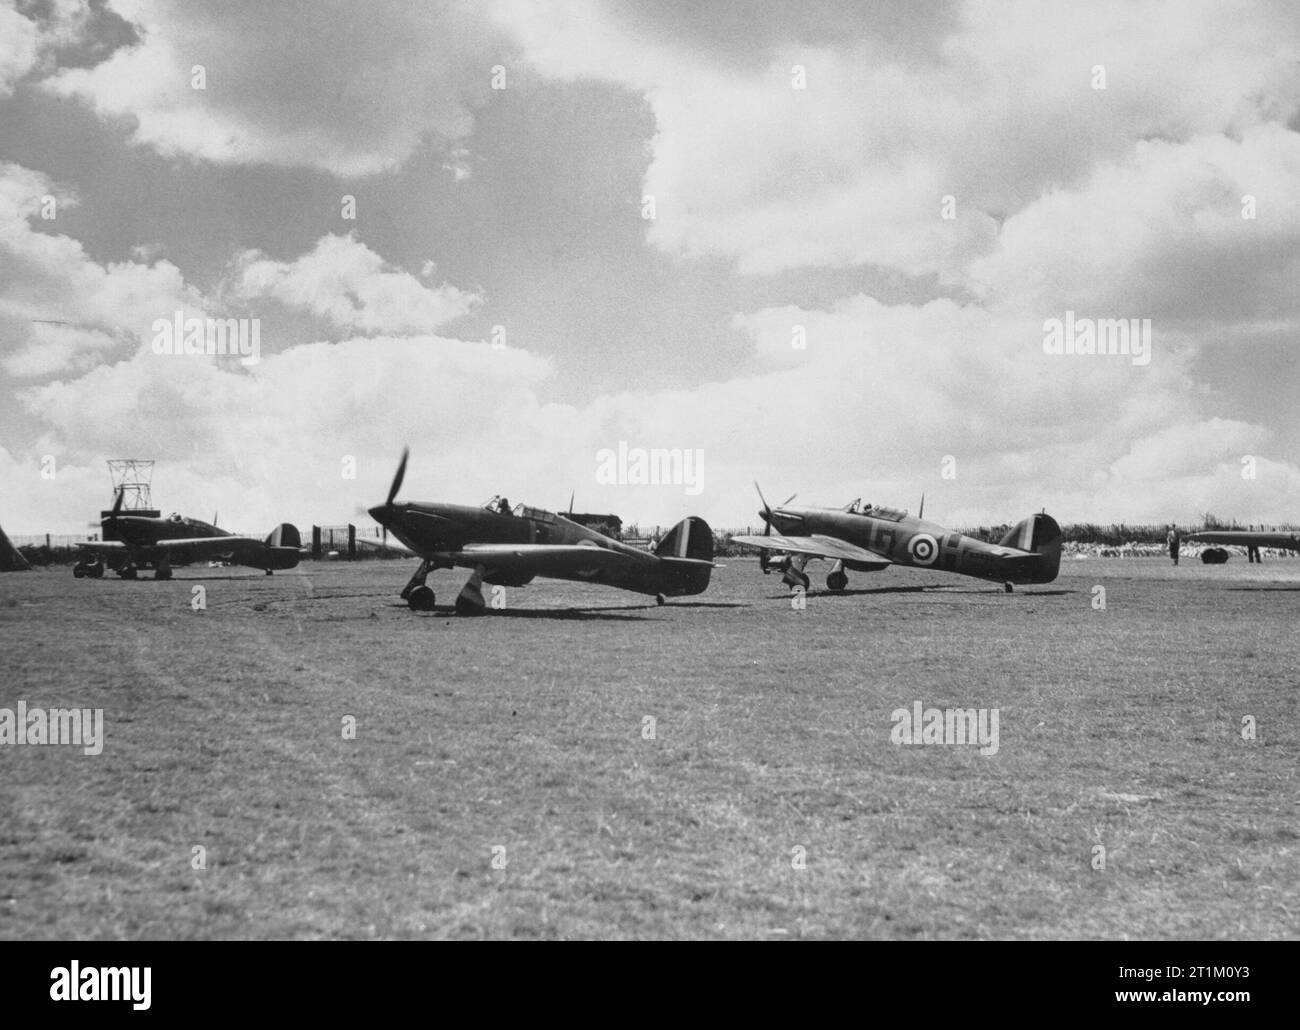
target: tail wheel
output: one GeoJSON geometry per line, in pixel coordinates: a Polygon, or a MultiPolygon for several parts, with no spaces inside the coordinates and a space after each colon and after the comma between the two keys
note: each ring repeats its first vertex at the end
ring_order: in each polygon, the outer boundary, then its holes
{"type": "Polygon", "coordinates": [[[826,584],[828,588],[833,591],[843,591],[846,587],[848,582],[846,573],[839,571],[830,573],[827,577],[826,584]]]}
{"type": "Polygon", "coordinates": [[[412,589],[407,598],[410,609],[414,611],[433,611],[435,606],[435,598],[434,591],[426,585],[421,585],[412,589]]]}

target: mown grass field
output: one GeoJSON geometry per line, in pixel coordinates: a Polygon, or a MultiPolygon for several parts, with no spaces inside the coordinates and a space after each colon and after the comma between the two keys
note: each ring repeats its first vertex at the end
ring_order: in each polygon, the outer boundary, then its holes
{"type": "MultiPolygon", "coordinates": [[[[107,739],[98,757],[72,747],[0,746],[0,938],[714,937],[719,938],[1293,938],[1300,936],[1300,644],[1300,560],[1248,566],[1239,557],[1223,568],[1145,559],[1067,561],[1057,583],[1004,595],[998,586],[922,571],[853,576],[846,595],[826,595],[820,565],[804,612],[751,560],[728,559],[707,594],[658,607],[637,595],[545,580],[507,594],[507,609],[479,619],[409,613],[396,596],[411,563],[313,564],[268,578],[249,570],[179,569],[170,583],[74,580],[67,569],[0,576],[1,705],[103,708],[107,739]],[[973,747],[893,745],[891,713],[918,700],[926,706],[999,709],[1000,751],[986,758],[973,747]],[[206,611],[191,610],[194,585],[206,587],[206,611]],[[1255,718],[1257,740],[1242,739],[1243,716],[1255,718]],[[1094,584],[1106,587],[1106,610],[1093,609],[1094,584]],[[206,868],[193,869],[193,848],[205,848],[206,868]]],[[[431,576],[440,607],[451,602],[465,574],[431,576]]]]}

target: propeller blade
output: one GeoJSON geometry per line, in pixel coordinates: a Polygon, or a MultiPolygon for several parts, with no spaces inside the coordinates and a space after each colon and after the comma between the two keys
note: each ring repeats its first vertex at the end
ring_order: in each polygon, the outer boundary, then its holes
{"type": "Polygon", "coordinates": [[[121,487],[119,490],[109,517],[116,517],[121,511],[124,500],[124,494],[125,488],[121,487]]]}
{"type": "Polygon", "coordinates": [[[400,489],[404,479],[409,453],[409,447],[405,447],[387,497],[386,503],[385,507],[391,507],[397,494],[400,489]]]}
{"type": "Polygon", "coordinates": [[[755,480],[754,485],[760,499],[765,515],[770,513],[771,509],[765,499],[757,482],[755,480]]]}
{"type": "Polygon", "coordinates": [[[781,506],[787,505],[797,497],[797,491],[796,493],[791,495],[791,496],[781,503],[781,506]]]}

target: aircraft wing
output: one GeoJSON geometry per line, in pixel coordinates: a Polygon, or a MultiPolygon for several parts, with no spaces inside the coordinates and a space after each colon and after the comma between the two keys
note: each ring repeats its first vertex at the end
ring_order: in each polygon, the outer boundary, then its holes
{"type": "Polygon", "coordinates": [[[1191,534],[1184,539],[1189,542],[1224,544],[1229,545],[1263,547],[1300,550],[1300,535],[1292,533],[1242,531],[1207,531],[1191,534]]]}
{"type": "Polygon", "coordinates": [[[488,569],[545,576],[550,572],[572,572],[607,568],[636,561],[633,557],[609,548],[577,545],[519,544],[476,544],[442,555],[458,565],[472,567],[481,565],[488,569]]]}
{"type": "Polygon", "coordinates": [[[184,555],[193,560],[207,560],[237,555],[250,549],[262,549],[262,541],[253,538],[238,536],[223,536],[161,540],[146,550],[160,551],[170,555],[184,555]]]}
{"type": "Polygon", "coordinates": [[[87,542],[77,542],[75,546],[92,554],[115,555],[124,555],[128,550],[124,543],[113,541],[89,541],[87,542]]]}
{"type": "Polygon", "coordinates": [[[892,564],[890,559],[878,553],[830,536],[819,534],[807,536],[787,536],[774,534],[769,536],[756,535],[750,536],[745,535],[731,537],[732,542],[762,549],[803,554],[824,558],[874,564],[892,564]]]}

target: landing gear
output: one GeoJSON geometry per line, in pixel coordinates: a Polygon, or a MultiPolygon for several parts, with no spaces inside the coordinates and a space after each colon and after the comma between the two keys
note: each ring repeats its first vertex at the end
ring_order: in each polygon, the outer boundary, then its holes
{"type": "Polygon", "coordinates": [[[155,580],[170,580],[172,577],[172,572],[169,565],[161,564],[156,567],[154,576],[155,580]]]}
{"type": "Polygon", "coordinates": [[[134,565],[128,563],[117,570],[117,573],[120,578],[127,580],[135,580],[138,576],[138,570],[134,565]]]}
{"type": "Polygon", "coordinates": [[[838,592],[844,590],[847,586],[848,581],[845,573],[841,571],[833,571],[827,576],[826,583],[829,590],[838,592]]]}
{"type": "MultiPolygon", "coordinates": [[[[422,560],[416,571],[401,592],[400,597],[404,600],[410,601],[410,597],[414,590],[425,585],[426,578],[430,569],[430,561],[422,560]]],[[[432,590],[429,595],[432,596],[432,590]]]]}
{"type": "Polygon", "coordinates": [[[267,576],[271,576],[273,575],[273,571],[269,568],[265,570],[265,575],[267,576]]]}
{"type": "Polygon", "coordinates": [[[406,595],[407,603],[412,611],[433,611],[435,606],[435,598],[434,591],[426,585],[418,585],[406,595]]]}
{"type": "Polygon", "coordinates": [[[656,595],[657,605],[662,606],[666,603],[665,596],[661,593],[656,595]]]}
{"type": "Polygon", "coordinates": [[[808,561],[808,557],[804,555],[788,556],[781,563],[782,579],[787,586],[792,588],[798,586],[806,592],[810,586],[810,578],[803,571],[808,561]]]}
{"type": "Polygon", "coordinates": [[[97,559],[93,561],[80,561],[75,564],[73,570],[73,574],[75,578],[102,578],[105,572],[105,568],[103,562],[97,559]]]}
{"type": "Polygon", "coordinates": [[[1013,592],[1013,587],[1011,583],[1007,582],[1004,585],[1004,592],[1009,594],[1013,592]]]}

